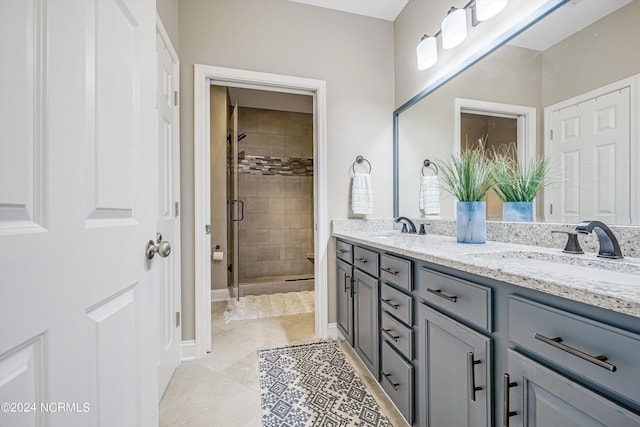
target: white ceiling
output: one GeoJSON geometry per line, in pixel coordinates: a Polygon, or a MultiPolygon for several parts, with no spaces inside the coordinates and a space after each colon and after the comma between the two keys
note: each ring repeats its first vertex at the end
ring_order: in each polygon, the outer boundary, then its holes
{"type": "Polygon", "coordinates": [[[352,13],[381,19],[390,21],[394,21],[398,15],[407,4],[408,0],[289,0],[295,2],[352,13]]]}

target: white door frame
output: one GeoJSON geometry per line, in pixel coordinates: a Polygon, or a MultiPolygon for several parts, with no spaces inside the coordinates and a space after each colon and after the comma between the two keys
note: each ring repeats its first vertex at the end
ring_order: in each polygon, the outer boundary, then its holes
{"type": "Polygon", "coordinates": [[[194,63],[194,138],[195,258],[195,337],[196,357],[203,357],[211,348],[211,280],[210,257],[211,246],[210,235],[205,233],[205,227],[210,224],[210,117],[209,88],[211,84],[232,87],[241,87],[314,96],[314,210],[315,228],[314,232],[315,317],[315,336],[325,339],[328,335],[328,308],[327,251],[329,238],[327,206],[327,178],[326,103],[326,81],[320,80],[204,65],[194,63]]]}
{"type": "Polygon", "coordinates": [[[505,115],[517,117],[518,146],[517,147],[518,160],[523,164],[536,157],[536,108],[516,105],[461,98],[455,98],[454,139],[453,153],[460,153],[461,149],[460,140],[461,142],[461,113],[465,112],[469,113],[500,116],[505,115]]]}
{"type": "MultiPolygon", "coordinates": [[[[550,132],[552,128],[552,116],[553,112],[609,93],[621,90],[628,87],[630,91],[630,160],[633,166],[635,161],[635,167],[630,167],[630,217],[632,226],[640,224],[640,173],[637,167],[640,163],[640,74],[635,75],[601,87],[588,92],[546,107],[544,109],[544,149],[545,153],[549,152],[549,147],[551,143],[550,136],[550,132]]],[[[552,188],[546,187],[545,193],[552,191],[552,188]]]]}

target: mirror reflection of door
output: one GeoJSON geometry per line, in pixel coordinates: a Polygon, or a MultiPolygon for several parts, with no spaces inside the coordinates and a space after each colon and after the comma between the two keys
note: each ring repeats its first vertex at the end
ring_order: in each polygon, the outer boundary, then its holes
{"type": "Polygon", "coordinates": [[[585,218],[595,219],[611,224],[630,224],[630,178],[631,172],[630,129],[630,87],[624,87],[607,93],[607,88],[600,89],[588,94],[562,102],[548,108],[551,113],[551,129],[548,135],[546,151],[553,162],[558,165],[559,177],[546,194],[546,218],[551,221],[575,223],[585,218]]]}
{"type": "MultiPolygon", "coordinates": [[[[482,144],[486,153],[505,151],[516,156],[518,140],[518,123],[517,116],[501,115],[488,115],[477,112],[462,112],[460,117],[461,129],[460,136],[461,138],[460,145],[463,151],[469,148],[475,148],[482,144]],[[513,149],[506,150],[510,145],[514,145],[513,149]]],[[[502,201],[494,191],[490,191],[484,199],[487,206],[487,220],[502,220],[502,201]]]]}

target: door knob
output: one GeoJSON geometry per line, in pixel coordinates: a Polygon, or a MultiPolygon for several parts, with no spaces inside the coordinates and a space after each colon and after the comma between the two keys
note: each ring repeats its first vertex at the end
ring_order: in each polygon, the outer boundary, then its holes
{"type": "Polygon", "coordinates": [[[170,255],[171,251],[171,244],[167,241],[163,241],[160,236],[156,244],[153,240],[149,240],[146,245],[145,250],[146,257],[151,260],[157,252],[161,257],[166,257],[170,255]]]}

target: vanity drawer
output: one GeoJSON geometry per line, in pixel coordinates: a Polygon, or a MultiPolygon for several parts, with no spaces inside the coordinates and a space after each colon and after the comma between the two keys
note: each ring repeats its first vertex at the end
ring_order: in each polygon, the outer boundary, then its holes
{"type": "Polygon", "coordinates": [[[598,384],[616,394],[640,404],[640,335],[626,331],[583,317],[512,295],[509,300],[509,338],[514,344],[588,380],[598,384]],[[604,356],[607,360],[601,360],[600,356],[604,356]]]}
{"type": "Polygon", "coordinates": [[[340,240],[336,240],[336,254],[337,258],[341,259],[346,262],[352,264],[353,262],[353,245],[346,242],[340,240]]]}
{"type": "Polygon", "coordinates": [[[412,263],[410,261],[386,254],[382,254],[380,261],[380,278],[386,282],[397,286],[408,291],[412,291],[412,263]]]}
{"type": "Polygon", "coordinates": [[[363,271],[375,277],[378,277],[378,253],[356,246],[354,249],[354,266],[363,271]]]}
{"type": "Polygon", "coordinates": [[[387,341],[408,359],[413,360],[413,330],[392,317],[387,312],[383,312],[381,318],[381,337],[387,341]]]}
{"type": "Polygon", "coordinates": [[[478,284],[439,273],[422,267],[419,271],[419,296],[430,304],[469,322],[488,331],[493,331],[492,312],[492,289],[478,284]]]}
{"type": "Polygon", "coordinates": [[[382,342],[382,354],[381,383],[382,387],[394,403],[409,425],[413,425],[413,401],[414,379],[413,366],[405,360],[385,341],[382,342]]]}
{"type": "Polygon", "coordinates": [[[391,314],[396,318],[403,322],[407,325],[411,326],[413,321],[412,304],[412,297],[403,293],[389,285],[383,283],[381,286],[381,292],[380,297],[382,310],[391,314]]]}

